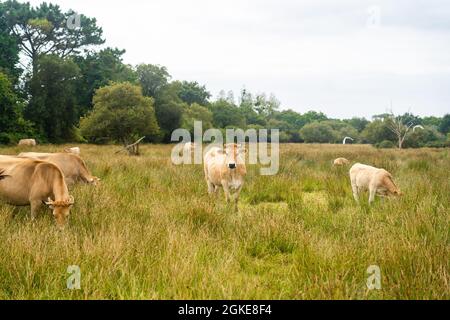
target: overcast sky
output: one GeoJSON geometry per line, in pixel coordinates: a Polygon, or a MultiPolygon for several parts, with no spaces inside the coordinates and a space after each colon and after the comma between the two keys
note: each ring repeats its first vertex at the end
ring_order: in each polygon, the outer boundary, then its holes
{"type": "MultiPolygon", "coordinates": [[[[236,96],[243,86],[252,92],[274,93],[281,102],[281,109],[291,108],[302,113],[308,110],[321,111],[332,117],[370,116],[390,110],[391,101],[395,114],[409,111],[421,115],[442,115],[450,112],[450,0],[384,0],[376,1],[354,0],[309,0],[303,1],[273,0],[129,0],[125,1],[91,0],[50,0],[65,9],[71,9],[97,19],[104,32],[107,46],[126,49],[125,62],[130,64],[147,63],[165,65],[174,79],[193,80],[205,85],[215,97],[221,89],[234,91],[236,96]]],[[[33,6],[43,1],[31,0],[33,6]]]]}

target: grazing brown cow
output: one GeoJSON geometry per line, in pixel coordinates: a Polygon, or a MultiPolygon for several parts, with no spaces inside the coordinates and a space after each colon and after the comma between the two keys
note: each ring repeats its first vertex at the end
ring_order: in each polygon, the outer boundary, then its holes
{"type": "Polygon", "coordinates": [[[339,157],[341,158],[338,158],[333,161],[333,165],[336,166],[342,166],[347,165],[351,162],[345,158],[339,157]]]}
{"type": "Polygon", "coordinates": [[[91,175],[84,161],[77,155],[70,153],[43,153],[29,152],[19,153],[18,157],[25,158],[29,158],[47,161],[55,164],[61,169],[64,174],[67,184],[71,185],[78,181],[80,181],[91,184],[96,184],[100,179],[96,177],[91,175]]]}
{"type": "Polygon", "coordinates": [[[65,225],[68,217],[70,213],[70,209],[74,202],[73,197],[69,195],[68,189],[62,172],[57,166],[51,163],[39,160],[1,157],[0,161],[1,175],[0,184],[0,197],[10,204],[19,206],[30,205],[31,209],[31,217],[33,221],[44,203],[49,206],[52,210],[58,227],[62,229],[65,225]]]}
{"type": "Polygon", "coordinates": [[[240,192],[244,183],[244,178],[246,174],[246,170],[245,161],[242,156],[247,151],[239,145],[233,143],[231,144],[226,144],[223,149],[218,147],[211,148],[204,156],[204,171],[209,193],[211,194],[216,192],[219,186],[222,186],[224,191],[227,202],[228,202],[232,196],[234,198],[235,210],[237,210],[237,205],[240,192]]]}
{"type": "Polygon", "coordinates": [[[360,191],[369,189],[369,204],[373,201],[376,194],[383,196],[398,196],[402,194],[393,181],[392,175],[388,171],[359,163],[355,163],[351,168],[349,172],[353,194],[356,201],[359,202],[358,196],[360,191]]]}

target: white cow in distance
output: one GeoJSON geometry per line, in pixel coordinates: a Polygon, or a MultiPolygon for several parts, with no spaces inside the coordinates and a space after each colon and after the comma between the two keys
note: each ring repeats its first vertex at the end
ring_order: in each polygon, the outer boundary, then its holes
{"type": "Polygon", "coordinates": [[[37,144],[35,139],[21,139],[20,141],[19,139],[18,146],[36,146],[36,144],[37,144]]]}

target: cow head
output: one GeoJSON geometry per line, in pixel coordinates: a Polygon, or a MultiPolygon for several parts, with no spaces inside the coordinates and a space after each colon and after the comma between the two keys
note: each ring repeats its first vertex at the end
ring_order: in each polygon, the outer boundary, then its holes
{"type": "Polygon", "coordinates": [[[66,223],[68,219],[68,217],[70,213],[70,209],[74,203],[74,199],[73,196],[69,196],[69,199],[57,201],[51,200],[50,196],[47,201],[43,202],[53,211],[53,216],[55,217],[56,223],[59,229],[64,229],[66,223]]]}
{"type": "Polygon", "coordinates": [[[91,176],[85,181],[87,184],[91,184],[95,186],[98,185],[101,180],[101,179],[95,176],[91,176]]]}
{"type": "Polygon", "coordinates": [[[221,153],[226,155],[226,167],[232,170],[236,169],[238,164],[242,164],[244,161],[242,157],[246,152],[246,151],[245,147],[244,149],[241,144],[229,143],[230,144],[225,144],[223,150],[220,151],[221,153]]]}

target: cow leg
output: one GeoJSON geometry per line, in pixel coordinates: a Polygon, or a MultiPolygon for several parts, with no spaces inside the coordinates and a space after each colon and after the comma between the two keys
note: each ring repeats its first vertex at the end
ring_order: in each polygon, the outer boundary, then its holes
{"type": "Polygon", "coordinates": [[[210,194],[214,193],[216,189],[215,185],[208,180],[207,179],[208,193],[210,194]]]}
{"type": "Polygon", "coordinates": [[[31,214],[31,220],[34,221],[40,209],[42,204],[41,200],[32,200],[31,202],[30,200],[31,214]]]}
{"type": "Polygon", "coordinates": [[[223,180],[222,183],[223,188],[226,200],[228,203],[230,200],[230,192],[228,184],[229,183],[225,180],[223,180]]]}
{"type": "Polygon", "coordinates": [[[356,202],[359,203],[358,192],[358,187],[357,187],[355,182],[352,181],[351,184],[352,188],[353,196],[356,202]]]}
{"type": "Polygon", "coordinates": [[[369,190],[370,195],[369,196],[369,204],[371,204],[374,200],[376,192],[376,188],[372,187],[370,187],[369,190]]]}
{"type": "Polygon", "coordinates": [[[235,210],[237,213],[238,209],[238,202],[240,194],[241,188],[242,190],[242,184],[236,191],[234,195],[234,202],[235,210]]]}

